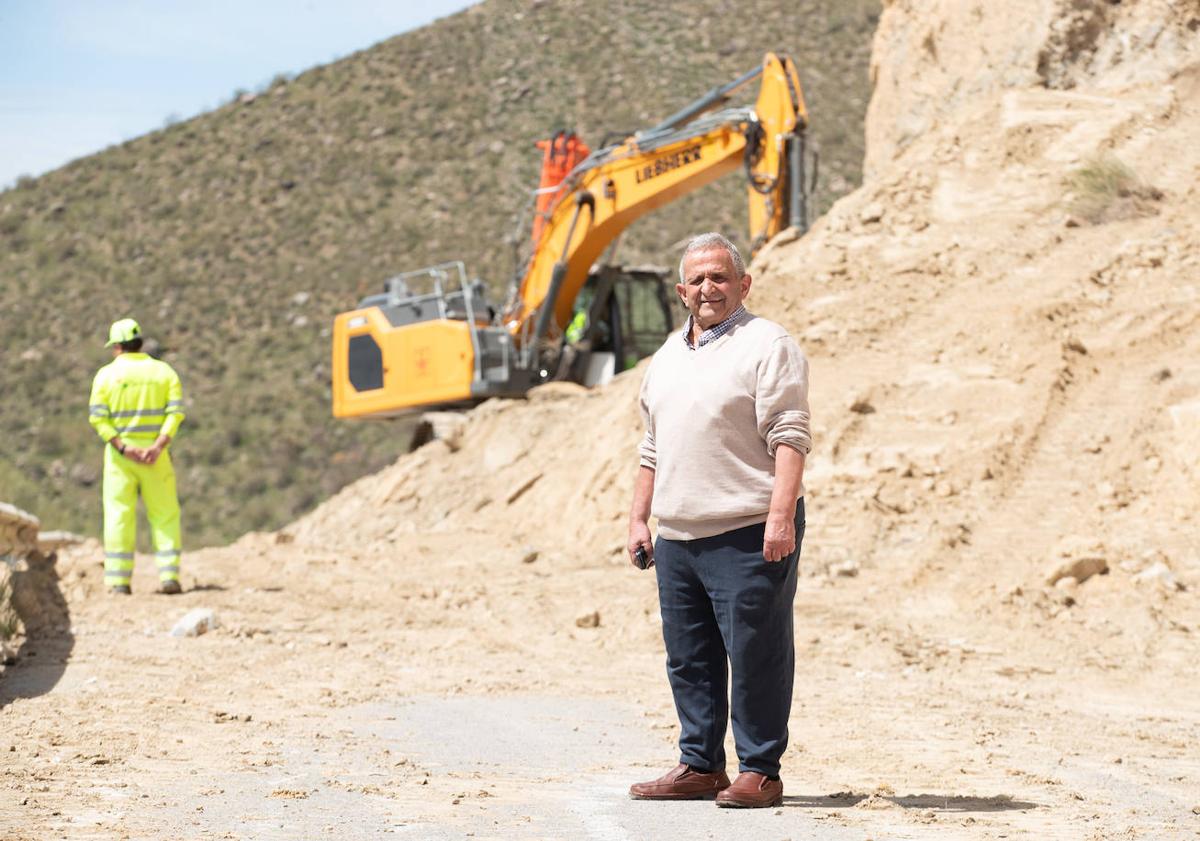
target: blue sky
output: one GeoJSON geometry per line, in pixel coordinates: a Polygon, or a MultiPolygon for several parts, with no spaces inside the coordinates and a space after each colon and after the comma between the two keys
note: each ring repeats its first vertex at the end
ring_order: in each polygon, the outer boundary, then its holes
{"type": "Polygon", "coordinates": [[[252,90],[280,73],[295,73],[333,60],[471,5],[471,0],[292,0],[0,0],[0,189],[9,186],[22,174],[37,175],[106,147],[162,127],[168,119],[188,118],[229,100],[236,89],[252,90]]]}

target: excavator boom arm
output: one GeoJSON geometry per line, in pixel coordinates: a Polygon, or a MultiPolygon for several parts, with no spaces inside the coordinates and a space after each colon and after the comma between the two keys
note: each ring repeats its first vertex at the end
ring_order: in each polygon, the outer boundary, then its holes
{"type": "Polygon", "coordinates": [[[620,233],[639,217],[703,186],[740,167],[747,171],[751,243],[754,249],[786,226],[791,163],[808,121],[796,70],[790,60],[768,53],[761,67],[714,91],[654,127],[588,157],[568,176],[564,198],[552,210],[520,286],[515,306],[504,317],[507,328],[529,347],[543,337],[552,322],[561,330],[571,318],[572,305],[594,262],[620,233]],[[761,75],[762,84],[754,107],[710,110],[724,103],[732,91],[761,75]]]}

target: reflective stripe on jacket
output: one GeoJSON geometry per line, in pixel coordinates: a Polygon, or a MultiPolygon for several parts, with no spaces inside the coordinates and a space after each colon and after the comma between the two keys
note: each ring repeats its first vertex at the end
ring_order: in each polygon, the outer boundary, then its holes
{"type": "Polygon", "coordinates": [[[154,441],[161,433],[173,438],[184,418],[181,382],[171,366],[144,353],[125,352],[98,371],[94,379],[89,404],[89,421],[105,443],[117,436],[154,441]]]}

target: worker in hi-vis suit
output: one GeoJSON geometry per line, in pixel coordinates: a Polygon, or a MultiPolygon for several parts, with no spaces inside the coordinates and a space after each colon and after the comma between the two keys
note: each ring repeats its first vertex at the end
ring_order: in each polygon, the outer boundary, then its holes
{"type": "Polygon", "coordinates": [[[105,582],[111,593],[130,595],[136,537],[136,509],[138,494],[142,495],[151,529],[160,584],[158,592],[171,595],[180,593],[181,527],[175,477],[168,449],[184,418],[180,380],[171,366],[142,352],[142,332],[137,322],[127,317],[112,324],[106,346],[113,349],[114,360],[100,369],[95,376],[89,402],[89,421],[105,443],[103,486],[105,582]]]}

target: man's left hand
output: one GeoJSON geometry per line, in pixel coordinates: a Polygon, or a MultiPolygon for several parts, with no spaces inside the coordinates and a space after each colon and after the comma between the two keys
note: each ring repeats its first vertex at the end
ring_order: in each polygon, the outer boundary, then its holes
{"type": "Polygon", "coordinates": [[[796,543],[795,523],[793,517],[770,514],[765,525],[763,555],[767,562],[777,562],[786,557],[794,551],[796,543]]]}

